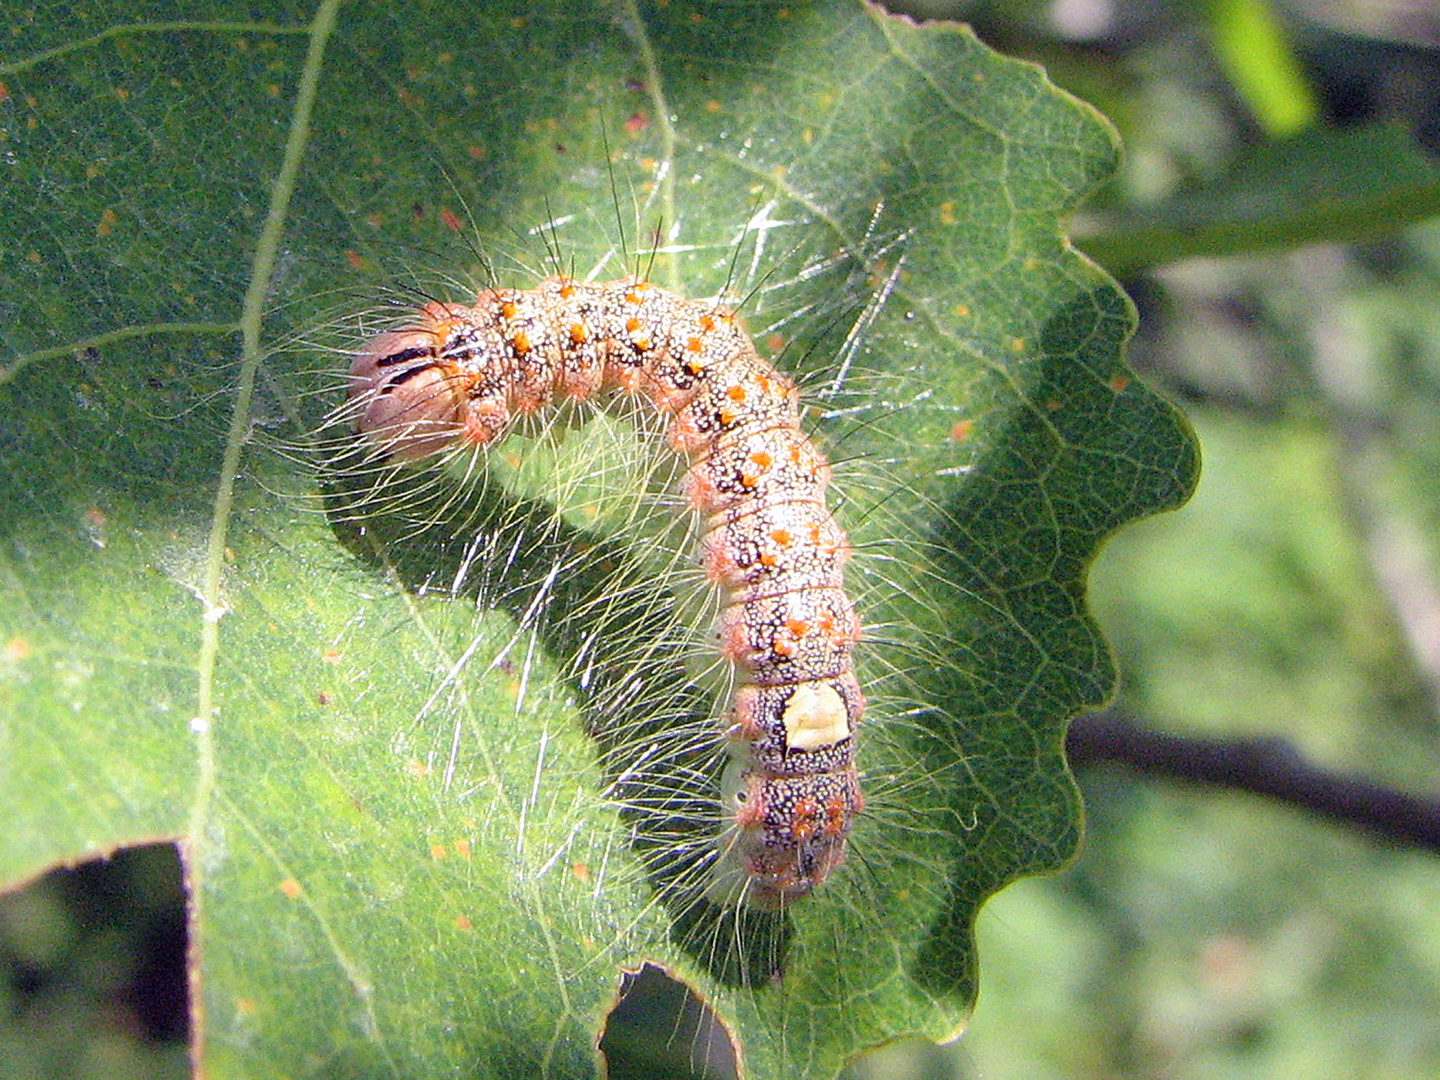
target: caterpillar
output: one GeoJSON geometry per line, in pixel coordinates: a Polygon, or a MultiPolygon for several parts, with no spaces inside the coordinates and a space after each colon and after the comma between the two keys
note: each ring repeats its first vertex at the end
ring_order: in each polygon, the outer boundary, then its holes
{"type": "Polygon", "coordinates": [[[865,704],[851,658],[861,627],[842,578],[849,542],[826,505],[829,464],[801,429],[797,386],[760,356],[733,309],[688,299],[634,276],[600,284],[554,275],[531,290],[485,289],[471,306],[432,300],[416,308],[408,325],[372,336],[355,352],[349,373],[348,406],[357,434],[393,463],[418,463],[458,446],[493,447],[521,419],[555,406],[605,396],[649,402],[669,423],[669,441],[684,463],[683,495],[697,519],[697,560],[721,600],[716,630],[721,655],[734,671],[724,726],[729,758],[719,782],[725,821],[706,892],[717,903],[737,899],[770,912],[809,894],[842,863],[854,819],[864,806],[854,748],[865,704]]]}

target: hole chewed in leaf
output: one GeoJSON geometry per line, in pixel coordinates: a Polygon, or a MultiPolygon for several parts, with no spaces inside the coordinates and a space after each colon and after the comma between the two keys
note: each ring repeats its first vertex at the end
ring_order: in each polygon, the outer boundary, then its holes
{"type": "Polygon", "coordinates": [[[738,1075],[736,1050],[733,1039],[713,1011],[700,998],[693,989],[655,964],[645,963],[638,971],[623,972],[615,1005],[609,1013],[598,1047],[605,1059],[607,1080],[635,1080],[658,1076],[685,1077],[697,1080],[733,1080],[738,1075]]]}

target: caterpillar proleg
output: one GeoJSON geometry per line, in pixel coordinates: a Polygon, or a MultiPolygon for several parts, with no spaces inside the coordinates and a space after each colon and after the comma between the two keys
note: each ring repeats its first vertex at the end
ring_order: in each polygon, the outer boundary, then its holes
{"type": "Polygon", "coordinates": [[[610,394],[645,400],[669,420],[669,442],[685,463],[683,497],[696,516],[698,559],[722,600],[716,630],[721,653],[735,670],[722,733],[729,741],[729,761],[719,782],[726,820],[706,892],[717,901],[740,899],[761,910],[775,910],[812,892],[841,862],[855,816],[864,805],[853,753],[865,702],[851,660],[861,627],[842,580],[850,545],[825,504],[830,465],[802,431],[795,384],[760,357],[732,309],[679,296],[635,276],[596,285],[556,275],[532,290],[487,289],[470,305],[432,301],[418,308],[408,326],[374,335],[356,352],[350,369],[349,396],[356,431],[392,461],[419,462],[458,444],[497,444],[518,419],[556,404],[610,394]]]}

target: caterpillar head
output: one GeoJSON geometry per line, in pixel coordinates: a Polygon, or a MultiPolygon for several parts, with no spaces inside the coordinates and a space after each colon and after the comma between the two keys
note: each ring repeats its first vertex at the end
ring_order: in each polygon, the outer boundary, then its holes
{"type": "Polygon", "coordinates": [[[354,355],[349,374],[348,394],[356,431],[392,461],[403,463],[422,460],[464,443],[483,444],[495,439],[509,420],[504,394],[482,394],[483,381],[473,367],[474,350],[468,347],[466,310],[432,302],[421,307],[412,326],[371,336],[354,355]]]}

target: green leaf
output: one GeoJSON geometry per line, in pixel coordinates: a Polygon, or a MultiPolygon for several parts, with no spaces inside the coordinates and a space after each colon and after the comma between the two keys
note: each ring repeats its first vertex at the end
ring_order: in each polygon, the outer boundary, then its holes
{"type": "Polygon", "coordinates": [[[9,825],[0,844],[0,878],[16,883],[52,864],[163,836],[181,843],[191,892],[201,1060],[208,1075],[588,1075],[623,972],[653,962],[689,985],[726,1025],[748,1075],[827,1075],[869,1047],[913,1033],[942,1039],[962,1029],[977,987],[971,926],[983,898],[1020,874],[1058,868],[1076,847],[1080,808],[1060,750],[1065,719],[1111,692],[1112,665],[1083,601],[1084,572],[1099,543],[1123,522],[1182,502],[1194,479],[1196,451],[1180,418],[1133,377],[1119,357],[1134,316],[1121,292],[1065,242],[1060,219],[1114,169],[1110,129],[1030,66],[1001,59],[955,25],[919,27],[860,4],[322,5],[260,22],[148,22],[145,10],[91,3],[65,19],[15,23],[0,61],[5,318],[0,321],[0,499],[6,588],[0,600],[0,784],[9,825]],[[733,289],[756,336],[798,341],[782,361],[811,387],[817,438],[837,464],[837,513],[859,551],[851,576],[872,643],[858,656],[872,705],[859,754],[871,805],[835,880],[779,916],[689,911],[664,889],[665,857],[699,849],[640,803],[694,788],[671,731],[698,731],[709,709],[669,651],[686,590],[633,499],[648,473],[607,464],[640,445],[622,419],[498,452],[488,481],[459,488],[421,478],[384,507],[332,483],[323,514],[309,435],[341,395],[343,358],[296,342],[342,340],[380,281],[491,280],[454,226],[471,235],[505,284],[527,285],[555,246],[561,265],[613,278],[637,265],[637,237],[658,224],[665,241],[640,263],[659,284],[699,297],[733,289]],[[542,461],[571,476],[589,459],[601,481],[555,492],[542,461]]]}
{"type": "Polygon", "coordinates": [[[1191,257],[1236,255],[1284,247],[1365,240],[1399,230],[1440,213],[1440,170],[1402,127],[1387,123],[1352,129],[1313,127],[1287,139],[1260,144],[1236,161],[1220,177],[1184,188],[1154,207],[1128,209],[1107,225],[1106,232],[1076,239],[1085,252],[1119,276],[1191,257]]]}

